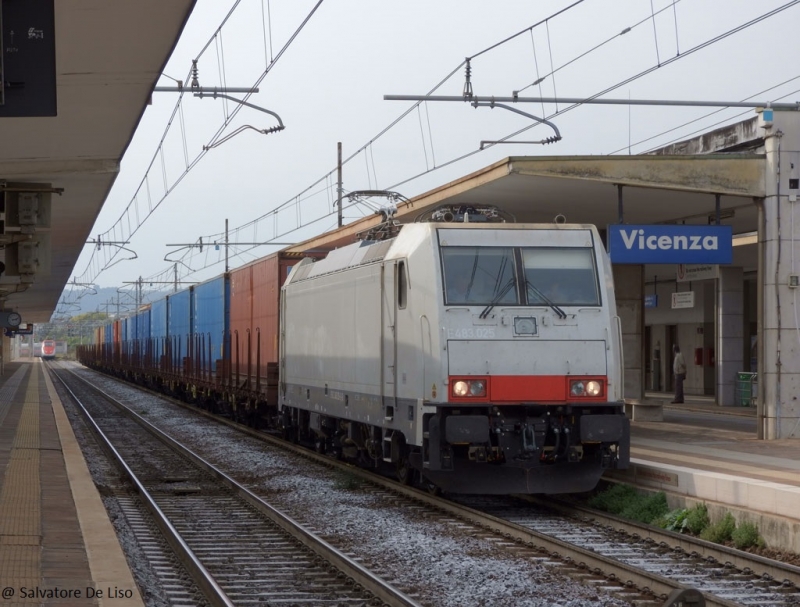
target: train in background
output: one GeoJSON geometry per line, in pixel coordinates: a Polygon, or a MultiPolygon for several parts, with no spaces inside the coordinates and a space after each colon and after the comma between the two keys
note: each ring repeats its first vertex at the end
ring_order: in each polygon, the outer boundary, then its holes
{"type": "Polygon", "coordinates": [[[500,223],[493,207],[440,209],[429,214],[428,221],[398,226],[396,233],[383,240],[365,240],[310,258],[279,252],[159,300],[134,315],[99,328],[93,345],[79,348],[78,359],[86,365],[162,391],[235,418],[280,429],[287,438],[372,467],[393,466],[399,479],[459,493],[565,493],[592,490],[605,470],[629,466],[630,427],[623,409],[621,327],[616,313],[611,264],[594,225],[500,223]]]}
{"type": "Polygon", "coordinates": [[[55,340],[46,339],[41,342],[41,358],[44,360],[51,360],[55,359],[56,355],[56,344],[55,340]]]}
{"type": "Polygon", "coordinates": [[[46,339],[41,342],[34,342],[32,348],[27,344],[22,344],[19,349],[19,357],[40,357],[46,360],[50,360],[54,359],[58,356],[67,354],[68,349],[68,345],[66,341],[59,341],[46,339]]]}

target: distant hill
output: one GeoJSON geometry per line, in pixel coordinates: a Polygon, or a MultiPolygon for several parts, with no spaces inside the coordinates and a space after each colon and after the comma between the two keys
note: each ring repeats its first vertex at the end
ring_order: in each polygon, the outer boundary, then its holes
{"type": "MultiPolygon", "coordinates": [[[[79,291],[75,290],[63,292],[52,318],[72,317],[91,312],[103,312],[112,315],[126,316],[135,311],[136,302],[132,295],[133,291],[129,287],[121,290],[115,287],[96,288],[79,291]]],[[[142,293],[142,303],[145,304],[164,297],[168,293],[164,291],[151,291],[142,293]]]]}

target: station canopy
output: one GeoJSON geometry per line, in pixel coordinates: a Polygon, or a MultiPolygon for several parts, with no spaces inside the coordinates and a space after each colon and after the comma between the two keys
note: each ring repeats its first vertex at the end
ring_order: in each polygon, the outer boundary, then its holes
{"type": "MultiPolygon", "coordinates": [[[[609,224],[674,224],[713,225],[716,221],[718,203],[721,223],[732,226],[735,244],[738,236],[742,243],[753,244],[756,239],[749,235],[757,230],[758,212],[756,201],[765,195],[765,155],[752,153],[721,154],[694,155],[588,156],[557,156],[511,157],[398,205],[396,219],[402,223],[412,222],[423,213],[440,205],[493,205],[513,215],[519,223],[553,223],[558,215],[563,215],[568,223],[590,223],[602,230],[609,224]]],[[[364,218],[337,230],[296,245],[290,250],[330,249],[350,243],[357,235],[380,223],[383,217],[376,215],[364,218]]],[[[734,264],[753,270],[756,265],[755,247],[735,247],[734,264]]]]}

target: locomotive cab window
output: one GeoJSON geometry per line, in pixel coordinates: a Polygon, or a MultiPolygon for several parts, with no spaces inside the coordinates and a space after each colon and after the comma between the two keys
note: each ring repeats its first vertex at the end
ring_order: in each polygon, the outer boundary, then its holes
{"type": "Polygon", "coordinates": [[[443,246],[441,250],[445,301],[449,305],[527,305],[600,306],[601,302],[594,255],[592,248],[564,247],[489,247],[443,246]]]}
{"type": "Polygon", "coordinates": [[[483,305],[493,304],[519,305],[519,299],[516,276],[516,267],[513,248],[507,247],[446,247],[441,247],[446,304],[452,305],[483,305]]]}
{"type": "Polygon", "coordinates": [[[600,297],[594,258],[592,248],[522,248],[522,260],[524,271],[526,299],[529,305],[552,304],[566,306],[600,306],[600,297]]]}

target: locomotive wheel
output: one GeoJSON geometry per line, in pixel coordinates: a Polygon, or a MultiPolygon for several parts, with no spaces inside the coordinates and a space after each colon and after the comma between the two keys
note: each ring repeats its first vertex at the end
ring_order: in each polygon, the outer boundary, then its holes
{"type": "Polygon", "coordinates": [[[289,442],[294,443],[298,443],[298,436],[297,429],[293,426],[289,425],[285,425],[281,427],[281,432],[283,439],[289,442]]]}
{"type": "Polygon", "coordinates": [[[421,485],[424,490],[428,493],[433,496],[437,496],[441,495],[442,491],[440,487],[426,478],[422,477],[421,485]]]}
{"type": "Polygon", "coordinates": [[[411,485],[413,481],[414,477],[414,470],[409,464],[407,460],[402,460],[396,464],[396,476],[399,482],[404,485],[411,485]]]}
{"type": "Polygon", "coordinates": [[[317,437],[315,440],[314,447],[315,445],[315,451],[320,454],[324,454],[326,451],[325,439],[317,437]]]}

